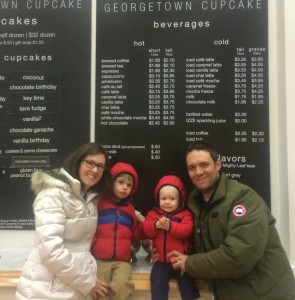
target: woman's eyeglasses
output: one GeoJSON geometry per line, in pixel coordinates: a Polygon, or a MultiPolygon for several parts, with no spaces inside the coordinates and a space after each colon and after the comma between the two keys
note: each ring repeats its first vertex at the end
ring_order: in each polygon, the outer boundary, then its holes
{"type": "Polygon", "coordinates": [[[92,160],[84,160],[86,164],[87,167],[91,169],[95,168],[96,167],[98,171],[101,171],[102,172],[106,170],[106,166],[103,164],[98,163],[98,164],[96,163],[92,160]]]}

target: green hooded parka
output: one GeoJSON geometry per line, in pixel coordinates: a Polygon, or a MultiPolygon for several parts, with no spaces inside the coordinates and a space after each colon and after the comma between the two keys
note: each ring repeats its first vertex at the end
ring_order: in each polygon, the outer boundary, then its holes
{"type": "Polygon", "coordinates": [[[194,238],[196,253],[188,257],[186,261],[186,269],[188,273],[196,278],[211,279],[212,289],[216,300],[295,300],[295,280],[286,254],[281,244],[279,236],[275,227],[275,220],[265,202],[254,190],[247,186],[229,179],[225,174],[221,174],[216,190],[210,201],[202,205],[198,199],[199,191],[195,188],[191,193],[187,202],[188,207],[194,213],[196,227],[194,238]]]}

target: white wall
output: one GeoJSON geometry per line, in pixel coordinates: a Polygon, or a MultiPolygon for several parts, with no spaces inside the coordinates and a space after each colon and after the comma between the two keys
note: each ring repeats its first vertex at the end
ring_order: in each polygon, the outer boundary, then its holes
{"type": "Polygon", "coordinates": [[[286,78],[286,129],[287,140],[286,138],[287,165],[285,171],[287,172],[288,180],[286,188],[288,193],[288,199],[289,205],[286,211],[286,215],[289,215],[289,223],[290,259],[294,274],[295,266],[295,161],[294,157],[295,153],[295,85],[295,77],[294,73],[295,69],[295,60],[294,56],[295,42],[295,0],[286,0],[285,11],[285,18],[286,40],[285,46],[286,78]]]}
{"type": "Polygon", "coordinates": [[[270,166],[271,174],[271,191],[272,201],[271,203],[272,211],[277,220],[277,227],[280,233],[281,238],[288,253],[289,245],[289,233],[288,218],[283,218],[287,211],[284,208],[288,206],[288,193],[286,187],[287,173],[283,171],[287,168],[286,147],[280,147],[286,144],[286,108],[285,85],[285,39],[284,12],[284,1],[281,6],[278,0],[269,0],[269,7],[269,78],[270,110],[270,146],[271,162],[270,166]]]}
{"type": "Polygon", "coordinates": [[[269,46],[270,86],[270,135],[271,165],[271,183],[272,205],[272,212],[277,220],[277,227],[283,244],[290,259],[294,274],[295,268],[295,244],[294,237],[295,223],[294,219],[295,215],[295,208],[294,204],[295,192],[295,183],[293,171],[294,167],[294,162],[291,155],[295,151],[294,136],[291,131],[295,129],[294,117],[292,117],[295,111],[294,101],[292,101],[292,92],[295,93],[294,76],[292,73],[295,61],[292,52],[292,43],[294,47],[295,35],[294,17],[295,13],[295,4],[294,0],[269,0],[270,11],[269,20],[269,46]]]}

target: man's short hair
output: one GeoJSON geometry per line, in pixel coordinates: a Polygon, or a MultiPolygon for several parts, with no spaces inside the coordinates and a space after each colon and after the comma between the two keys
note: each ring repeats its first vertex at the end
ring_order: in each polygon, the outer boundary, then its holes
{"type": "Polygon", "coordinates": [[[219,155],[216,149],[215,149],[208,143],[204,141],[198,141],[189,145],[186,152],[186,157],[190,152],[195,150],[198,151],[207,151],[210,155],[214,162],[215,162],[219,159],[219,155]]]}

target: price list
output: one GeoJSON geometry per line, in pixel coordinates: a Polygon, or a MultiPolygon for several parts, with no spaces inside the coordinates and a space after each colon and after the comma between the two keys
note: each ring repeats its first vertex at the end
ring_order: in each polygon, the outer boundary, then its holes
{"type": "Polygon", "coordinates": [[[161,146],[160,144],[156,145],[158,144],[152,144],[150,148],[151,148],[150,152],[151,154],[150,156],[152,160],[160,160],[161,158],[161,146]]]}
{"type": "Polygon", "coordinates": [[[267,65],[263,62],[266,61],[266,50],[264,47],[256,48],[237,48],[236,55],[234,59],[234,68],[235,72],[234,79],[234,91],[235,93],[234,102],[237,109],[234,114],[234,121],[236,125],[235,136],[234,141],[237,143],[265,143],[265,127],[260,123],[254,121],[264,109],[265,101],[267,97],[267,91],[265,88],[265,77],[267,65]]]}
{"type": "Polygon", "coordinates": [[[148,117],[149,121],[148,126],[171,126],[175,125],[175,71],[176,66],[175,59],[173,56],[173,49],[172,48],[168,49],[164,49],[162,56],[161,53],[161,49],[148,49],[151,56],[149,59],[149,91],[148,95],[149,101],[149,106],[148,117]]]}
{"type": "MultiPolygon", "coordinates": [[[[268,65],[268,54],[267,1],[256,2],[248,5],[233,6],[225,1],[220,5],[209,5],[207,1],[183,1],[171,2],[170,6],[164,1],[150,1],[148,5],[139,6],[129,0],[121,4],[111,1],[104,5],[98,2],[97,11],[98,18],[97,33],[97,75],[105,68],[101,62],[105,60],[117,60],[123,57],[129,64],[118,72],[124,77],[120,93],[125,96],[123,105],[120,109],[122,126],[110,126],[99,116],[96,122],[96,139],[103,143],[109,151],[112,161],[124,160],[135,165],[143,177],[138,192],[140,199],[149,199],[152,195],[153,188],[159,177],[171,173],[178,175],[184,180],[187,186],[191,186],[185,166],[184,157],[185,149],[190,143],[202,140],[208,141],[219,150],[224,172],[233,180],[238,180],[255,188],[266,200],[270,202],[269,171],[268,65]]],[[[101,115],[103,85],[99,74],[97,80],[97,116],[101,115]]],[[[134,201],[144,211],[151,208],[148,202],[138,202],[134,201]]],[[[113,109],[109,108],[110,115],[113,109]]]]}

